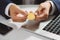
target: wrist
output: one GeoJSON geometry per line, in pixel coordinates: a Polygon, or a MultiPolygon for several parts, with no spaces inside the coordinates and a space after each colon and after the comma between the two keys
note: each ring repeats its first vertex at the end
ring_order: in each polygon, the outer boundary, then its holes
{"type": "Polygon", "coordinates": [[[48,1],[50,5],[49,14],[49,16],[52,10],[52,4],[48,1]]]}
{"type": "Polygon", "coordinates": [[[49,12],[49,14],[48,12],[49,16],[52,10],[52,4],[48,1],[46,1],[46,2],[48,6],[47,8],[49,12]]]}
{"type": "Polygon", "coordinates": [[[46,1],[46,4],[47,2],[50,7],[52,6],[50,2],[51,1],[46,1]]]}
{"type": "Polygon", "coordinates": [[[10,13],[9,9],[11,5],[16,5],[14,3],[10,3],[6,6],[5,11],[5,15],[9,17],[10,17],[9,14],[10,13]]]}
{"type": "Polygon", "coordinates": [[[10,15],[12,8],[12,4],[9,9],[9,11],[8,15],[10,16],[10,15]]]}
{"type": "Polygon", "coordinates": [[[12,13],[15,9],[16,8],[15,5],[11,5],[9,9],[9,16],[11,16],[11,11],[12,13]]]}
{"type": "Polygon", "coordinates": [[[49,15],[53,15],[55,11],[55,7],[56,8],[53,2],[51,1],[48,2],[51,4],[50,11],[49,15]]]}

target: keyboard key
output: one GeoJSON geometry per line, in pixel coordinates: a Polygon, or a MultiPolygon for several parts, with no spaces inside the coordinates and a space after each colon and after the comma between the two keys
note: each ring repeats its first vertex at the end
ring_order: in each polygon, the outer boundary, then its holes
{"type": "Polygon", "coordinates": [[[60,35],[60,15],[59,15],[55,17],[44,29],[43,27],[43,30],[56,34],[60,35]]]}
{"type": "Polygon", "coordinates": [[[53,30],[58,23],[59,23],[59,18],[54,24],[54,26],[53,24],[49,31],[52,32],[50,31],[54,31],[53,30]]]}
{"type": "Polygon", "coordinates": [[[60,22],[57,26],[56,24],[55,30],[54,28],[52,32],[55,33],[56,32],[59,27],[60,29],[60,22]]]}

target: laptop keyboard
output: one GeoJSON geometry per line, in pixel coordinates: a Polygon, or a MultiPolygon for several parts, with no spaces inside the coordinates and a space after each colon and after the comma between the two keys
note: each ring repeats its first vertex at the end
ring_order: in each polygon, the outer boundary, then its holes
{"type": "Polygon", "coordinates": [[[59,15],[55,17],[45,28],[42,29],[49,32],[59,35],[60,35],[60,15],[59,15]]]}

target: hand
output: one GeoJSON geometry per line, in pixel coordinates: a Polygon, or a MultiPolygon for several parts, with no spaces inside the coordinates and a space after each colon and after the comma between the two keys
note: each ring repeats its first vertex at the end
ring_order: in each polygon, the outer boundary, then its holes
{"type": "Polygon", "coordinates": [[[17,5],[11,5],[10,8],[10,16],[13,21],[18,22],[24,22],[25,21],[27,17],[27,13],[24,11],[18,8],[17,5]],[[19,17],[16,15],[21,14],[23,15],[23,17],[19,17]]]}
{"type": "Polygon", "coordinates": [[[36,20],[39,21],[45,20],[48,19],[49,13],[49,12],[51,5],[49,1],[47,1],[45,2],[40,4],[38,9],[37,10],[35,16],[36,14],[36,20]]]}

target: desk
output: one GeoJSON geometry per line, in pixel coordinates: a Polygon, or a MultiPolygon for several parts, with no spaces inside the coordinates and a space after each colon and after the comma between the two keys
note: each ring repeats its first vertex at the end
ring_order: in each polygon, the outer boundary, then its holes
{"type": "MultiPolygon", "coordinates": [[[[0,22],[10,26],[13,27],[13,30],[6,35],[4,36],[3,35],[0,35],[0,40],[25,40],[31,37],[34,37],[40,39],[40,40],[52,40],[52,39],[47,38],[40,35],[38,35],[33,32],[30,32],[28,30],[21,28],[18,27],[19,29],[18,30],[16,26],[18,26],[18,25],[20,26],[20,24],[19,23],[15,23],[16,25],[14,25],[14,23],[10,23],[10,21],[9,20],[7,20],[5,18],[0,15],[0,22]]],[[[35,10],[35,7],[37,7],[37,5],[27,5],[25,6],[25,5],[20,5],[20,6],[22,9],[26,10],[25,8],[27,8],[28,9],[30,7],[31,9],[29,9],[30,10],[34,11],[32,9],[33,8],[35,10]],[[27,7],[28,7],[28,8],[27,7]]],[[[35,31],[35,32],[38,32],[38,31],[35,31]]],[[[27,10],[28,11],[28,10],[27,10]]],[[[38,29],[39,30],[39,29],[38,29]]]]}

